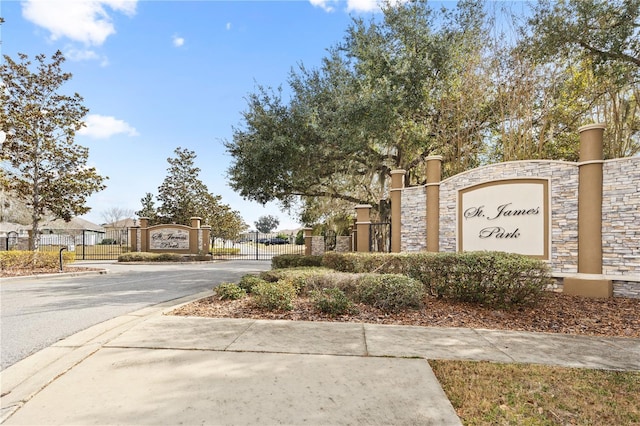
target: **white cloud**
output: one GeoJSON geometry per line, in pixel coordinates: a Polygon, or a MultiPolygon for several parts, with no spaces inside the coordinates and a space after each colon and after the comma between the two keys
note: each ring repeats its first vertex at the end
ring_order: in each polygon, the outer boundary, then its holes
{"type": "Polygon", "coordinates": [[[105,8],[131,16],[135,15],[137,0],[27,0],[22,3],[22,12],[25,19],[49,31],[53,41],[66,37],[71,40],[94,46],[102,45],[107,38],[116,32],[110,15],[105,8]]]}
{"type": "Polygon", "coordinates": [[[86,117],[85,122],[86,126],[79,130],[77,134],[97,139],[106,139],[114,135],[123,133],[129,136],[138,136],[139,134],[134,128],[124,121],[111,116],[104,116],[95,114],[91,114],[86,117]]]}
{"type": "Polygon", "coordinates": [[[185,41],[185,39],[176,35],[174,35],[172,39],[173,41],[173,45],[176,47],[180,47],[184,45],[185,41]]]}
{"type": "MultiPolygon", "coordinates": [[[[347,0],[346,12],[379,12],[381,9],[382,0],[347,0]]],[[[334,12],[337,5],[340,4],[340,0],[308,0],[313,6],[321,8],[327,12],[334,12]]],[[[408,0],[391,0],[390,4],[393,5],[407,1],[408,0]]]]}
{"type": "Polygon", "coordinates": [[[376,11],[380,10],[380,4],[375,0],[347,0],[347,11],[362,12],[367,12],[376,11]]]}
{"type": "Polygon", "coordinates": [[[336,2],[336,0],[309,0],[312,5],[316,7],[319,7],[323,9],[327,12],[332,12],[335,10],[333,6],[331,6],[331,4],[336,2]]]}
{"type": "Polygon", "coordinates": [[[232,27],[232,26],[231,22],[227,22],[226,25],[226,30],[230,30],[232,27]]]}

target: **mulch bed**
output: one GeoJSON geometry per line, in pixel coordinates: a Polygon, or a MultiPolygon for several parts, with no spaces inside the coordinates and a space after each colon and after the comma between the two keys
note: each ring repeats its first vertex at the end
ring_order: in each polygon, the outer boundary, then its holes
{"type": "Polygon", "coordinates": [[[231,318],[274,319],[305,321],[329,321],[443,327],[461,327],[542,332],[600,336],[632,337],[640,339],[640,299],[623,298],[593,299],[566,295],[549,291],[535,307],[520,307],[509,310],[498,310],[466,303],[459,303],[433,298],[427,298],[424,309],[403,311],[398,313],[384,312],[366,305],[358,304],[358,313],[350,315],[333,316],[319,312],[308,298],[298,298],[292,311],[269,312],[254,306],[250,297],[233,301],[222,301],[213,296],[188,304],[171,312],[172,315],[231,318]]]}

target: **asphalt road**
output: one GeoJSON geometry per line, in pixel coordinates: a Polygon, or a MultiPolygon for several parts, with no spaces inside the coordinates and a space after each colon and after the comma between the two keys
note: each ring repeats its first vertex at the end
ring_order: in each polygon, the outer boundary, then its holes
{"type": "Polygon", "coordinates": [[[0,371],[24,358],[60,340],[96,324],[145,307],[207,290],[222,282],[236,282],[245,274],[270,269],[270,261],[231,261],[212,263],[144,265],[132,265],[93,261],[95,262],[77,262],[78,266],[98,267],[107,269],[109,273],[102,275],[65,276],[22,280],[4,280],[0,285],[0,371]]]}

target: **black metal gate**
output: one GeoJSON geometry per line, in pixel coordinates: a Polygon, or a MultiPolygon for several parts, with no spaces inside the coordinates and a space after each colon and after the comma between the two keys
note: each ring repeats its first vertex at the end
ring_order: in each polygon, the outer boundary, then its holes
{"type": "Polygon", "coordinates": [[[44,251],[54,251],[58,252],[63,247],[70,252],[74,252],[76,260],[116,260],[122,254],[130,251],[129,242],[129,232],[128,228],[120,228],[116,229],[109,229],[105,231],[79,230],[72,230],[66,229],[45,231],[40,236],[39,250],[44,251]]]}
{"type": "Polygon", "coordinates": [[[255,232],[250,232],[241,235],[237,240],[228,240],[216,237],[212,237],[211,242],[211,252],[214,259],[245,260],[262,260],[271,261],[272,257],[285,254],[304,254],[305,250],[304,244],[296,244],[296,235],[263,234],[255,232]]]}
{"type": "Polygon", "coordinates": [[[384,252],[386,253],[391,252],[391,223],[370,223],[369,242],[369,252],[384,252]]]}

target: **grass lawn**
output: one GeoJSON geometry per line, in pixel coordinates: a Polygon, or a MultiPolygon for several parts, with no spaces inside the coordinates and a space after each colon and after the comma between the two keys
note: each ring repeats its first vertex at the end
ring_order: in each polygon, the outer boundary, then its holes
{"type": "Polygon", "coordinates": [[[506,364],[466,361],[438,361],[429,362],[444,390],[465,425],[640,425],[640,372],[626,372],[555,367],[525,364],[506,364]]]}

